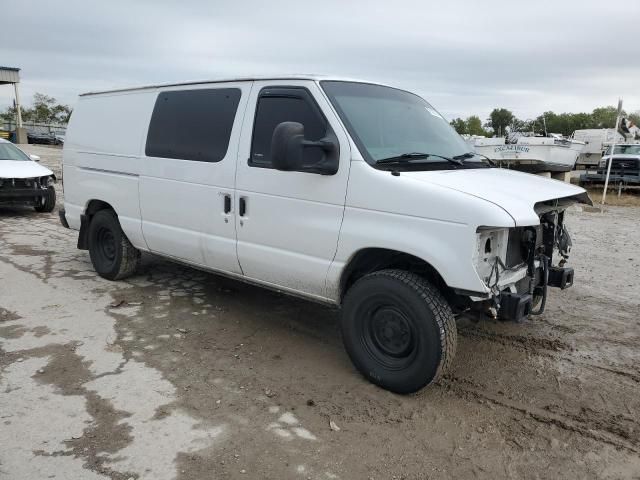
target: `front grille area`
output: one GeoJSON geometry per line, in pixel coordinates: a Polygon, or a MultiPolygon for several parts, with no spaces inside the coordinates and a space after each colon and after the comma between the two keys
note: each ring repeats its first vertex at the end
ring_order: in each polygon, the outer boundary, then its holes
{"type": "MultiPolygon", "coordinates": [[[[633,158],[617,157],[613,157],[611,168],[611,175],[622,176],[640,176],[640,159],[633,158]]],[[[598,174],[605,174],[606,176],[607,168],[605,165],[605,167],[598,169],[598,174]]]]}
{"type": "Polygon", "coordinates": [[[39,179],[29,178],[26,179],[22,178],[17,179],[7,178],[0,178],[0,188],[4,190],[19,189],[35,189],[39,188],[39,179]]]}
{"type": "Polygon", "coordinates": [[[17,179],[0,178],[0,204],[4,205],[7,204],[33,204],[45,194],[47,190],[41,187],[39,178],[17,179]]]}

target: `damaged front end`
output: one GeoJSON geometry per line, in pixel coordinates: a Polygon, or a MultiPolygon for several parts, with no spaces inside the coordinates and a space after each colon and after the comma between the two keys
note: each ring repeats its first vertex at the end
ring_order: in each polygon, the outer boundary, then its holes
{"type": "Polygon", "coordinates": [[[477,245],[474,261],[478,273],[490,292],[485,298],[475,298],[471,300],[482,301],[474,305],[474,309],[481,309],[494,318],[522,322],[530,315],[539,315],[545,311],[548,287],[564,289],[571,287],[575,278],[573,269],[565,266],[572,246],[571,238],[564,221],[565,210],[574,201],[553,200],[536,204],[534,208],[540,220],[538,225],[508,228],[494,228],[480,227],[477,231],[477,245]]]}
{"type": "Polygon", "coordinates": [[[47,176],[31,178],[0,178],[0,205],[12,205],[16,204],[23,205],[38,205],[43,197],[47,195],[47,188],[55,183],[55,176],[47,176]]]}

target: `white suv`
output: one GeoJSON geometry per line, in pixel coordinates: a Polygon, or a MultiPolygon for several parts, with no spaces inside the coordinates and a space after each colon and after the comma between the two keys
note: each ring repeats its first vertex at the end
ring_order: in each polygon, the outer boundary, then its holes
{"type": "Polygon", "coordinates": [[[348,353],[359,370],[373,382],[395,392],[413,392],[437,380],[451,363],[456,349],[456,315],[469,310],[484,311],[504,319],[520,320],[543,309],[548,286],[565,288],[573,282],[573,269],[555,265],[567,256],[571,242],[563,223],[564,211],[572,202],[591,202],[582,188],[537,176],[495,168],[473,152],[431,105],[413,93],[377,84],[312,77],[286,77],[177,84],[86,94],[81,96],[69,123],[64,150],[65,207],[60,220],[79,232],[78,248],[87,249],[97,273],[113,281],[134,274],[142,250],[221,274],[341,307],[343,336],[348,353]]]}

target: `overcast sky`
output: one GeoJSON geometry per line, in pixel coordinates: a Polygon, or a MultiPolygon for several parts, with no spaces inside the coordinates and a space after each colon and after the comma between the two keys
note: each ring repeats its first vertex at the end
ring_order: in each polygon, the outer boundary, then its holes
{"type": "MultiPolygon", "coordinates": [[[[0,65],[21,67],[23,103],[30,103],[33,92],[43,92],[73,106],[79,93],[97,89],[251,74],[298,73],[334,74],[380,81],[418,92],[449,118],[477,114],[484,120],[495,106],[508,108],[524,120],[545,111],[591,111],[595,106],[612,105],[623,95],[626,111],[640,110],[640,1],[615,2],[600,0],[513,0],[331,1],[276,0],[264,1],[190,0],[174,1],[152,0],[66,0],[59,2],[20,0],[3,5],[0,20],[0,65]]],[[[0,85],[0,109],[13,102],[13,88],[0,85]]]]}

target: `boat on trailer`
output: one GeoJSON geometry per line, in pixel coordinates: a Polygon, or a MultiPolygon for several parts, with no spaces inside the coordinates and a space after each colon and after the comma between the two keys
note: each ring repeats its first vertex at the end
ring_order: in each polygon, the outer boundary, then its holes
{"type": "Polygon", "coordinates": [[[554,136],[543,137],[535,136],[519,136],[515,141],[508,143],[506,138],[502,137],[484,138],[476,138],[474,146],[476,152],[489,158],[502,167],[533,173],[546,172],[565,172],[573,170],[577,159],[584,147],[585,143],[580,141],[554,136]]]}

